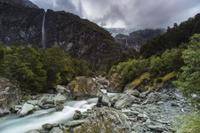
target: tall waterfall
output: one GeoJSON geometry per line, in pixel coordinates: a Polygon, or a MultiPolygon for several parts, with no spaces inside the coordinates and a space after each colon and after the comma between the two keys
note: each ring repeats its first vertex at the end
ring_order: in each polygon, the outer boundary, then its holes
{"type": "Polygon", "coordinates": [[[46,48],[46,35],[45,26],[46,16],[46,12],[44,11],[43,19],[42,24],[42,40],[41,45],[42,43],[42,48],[46,48]]]}

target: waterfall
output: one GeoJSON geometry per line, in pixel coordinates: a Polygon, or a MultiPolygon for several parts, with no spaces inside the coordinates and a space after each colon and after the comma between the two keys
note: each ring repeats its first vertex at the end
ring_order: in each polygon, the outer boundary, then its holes
{"type": "Polygon", "coordinates": [[[42,43],[42,48],[46,48],[46,35],[45,26],[46,16],[46,12],[44,11],[43,19],[42,24],[42,40],[41,45],[42,43]]]}

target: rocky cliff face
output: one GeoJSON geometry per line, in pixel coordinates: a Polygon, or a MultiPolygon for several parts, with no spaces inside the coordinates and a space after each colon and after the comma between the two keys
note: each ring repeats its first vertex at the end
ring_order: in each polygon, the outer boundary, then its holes
{"type": "Polygon", "coordinates": [[[45,42],[45,48],[57,46],[61,47],[67,51],[72,55],[79,58],[83,58],[89,61],[96,67],[103,66],[103,65],[112,63],[113,61],[117,61],[120,57],[121,49],[120,45],[116,43],[110,34],[102,28],[91,22],[84,20],[77,16],[70,13],[62,12],[55,12],[49,9],[45,14],[44,10],[35,8],[29,8],[15,5],[3,2],[0,2],[0,42],[2,42],[10,45],[15,44],[27,44],[38,47],[42,47],[42,25],[44,21],[45,42]],[[44,14],[45,16],[45,22],[44,19],[44,14]]]}
{"type": "Polygon", "coordinates": [[[164,31],[163,29],[144,29],[146,30],[141,30],[135,31],[129,34],[130,35],[119,34],[115,36],[117,37],[115,37],[118,42],[125,45],[125,46],[129,48],[133,48],[137,50],[138,52],[143,44],[144,45],[148,40],[149,40],[165,32],[164,31]]]}

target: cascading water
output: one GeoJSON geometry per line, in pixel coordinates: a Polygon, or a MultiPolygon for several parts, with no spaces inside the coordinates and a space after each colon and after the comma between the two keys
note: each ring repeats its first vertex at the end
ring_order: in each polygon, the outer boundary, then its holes
{"type": "Polygon", "coordinates": [[[25,133],[32,130],[41,128],[43,124],[50,123],[61,123],[69,120],[72,119],[73,116],[76,110],[83,112],[87,111],[87,110],[92,108],[97,102],[97,98],[92,98],[94,99],[91,99],[83,101],[75,101],[67,102],[63,110],[59,112],[56,112],[55,109],[43,110],[37,111],[31,115],[30,115],[23,117],[19,117],[15,115],[13,116],[8,116],[0,119],[0,133],[25,133]]]}
{"type": "Polygon", "coordinates": [[[42,45],[42,48],[46,48],[46,35],[45,26],[46,16],[46,12],[44,11],[43,19],[42,24],[42,43],[41,41],[42,45]]]}

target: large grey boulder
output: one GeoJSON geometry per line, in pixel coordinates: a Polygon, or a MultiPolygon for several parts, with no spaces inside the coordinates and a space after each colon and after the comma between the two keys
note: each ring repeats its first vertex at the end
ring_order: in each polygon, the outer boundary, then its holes
{"type": "Polygon", "coordinates": [[[13,109],[15,105],[18,104],[21,99],[21,94],[20,90],[17,85],[18,84],[16,84],[5,78],[1,78],[0,76],[0,116],[2,116],[8,114],[10,111],[12,107],[13,109]]]}
{"type": "Polygon", "coordinates": [[[64,95],[70,96],[70,90],[66,87],[61,85],[57,85],[56,88],[56,92],[64,95]]]}
{"type": "Polygon", "coordinates": [[[75,127],[80,125],[88,121],[85,119],[81,120],[77,120],[69,121],[66,123],[65,124],[66,127],[75,127]]]}
{"type": "Polygon", "coordinates": [[[94,97],[98,95],[98,85],[93,78],[91,78],[82,76],[80,77],[76,77],[73,81],[69,83],[68,88],[69,88],[71,92],[73,97],[76,98],[92,97],[94,97]]]}
{"type": "Polygon", "coordinates": [[[53,128],[58,126],[58,124],[51,124],[47,123],[47,124],[42,125],[42,127],[44,130],[48,130],[48,131],[52,129],[53,128]]]}
{"type": "Polygon", "coordinates": [[[76,110],[73,116],[73,119],[76,120],[78,120],[82,118],[82,113],[81,112],[77,110],[77,112],[76,110]]]}
{"type": "Polygon", "coordinates": [[[1,109],[0,107],[0,117],[6,115],[10,113],[10,110],[5,108],[3,108],[1,109]]]}
{"type": "Polygon", "coordinates": [[[156,124],[158,125],[148,125],[148,129],[149,128],[154,131],[157,132],[163,132],[167,130],[165,125],[158,124],[160,125],[156,124]]]}
{"type": "Polygon", "coordinates": [[[68,99],[65,98],[67,97],[61,94],[57,94],[53,99],[54,100],[54,104],[58,104],[63,103],[68,99]]]}
{"type": "Polygon", "coordinates": [[[51,94],[45,94],[39,98],[39,103],[38,103],[41,108],[46,109],[55,107],[54,103],[54,99],[55,95],[51,94]]]}
{"type": "Polygon", "coordinates": [[[21,116],[24,116],[29,114],[34,111],[35,108],[34,105],[26,103],[22,106],[22,109],[17,113],[21,116]]]}
{"type": "Polygon", "coordinates": [[[123,93],[128,94],[129,94],[133,96],[138,97],[140,96],[140,92],[137,90],[127,90],[123,93]]]}
{"type": "Polygon", "coordinates": [[[116,102],[114,106],[115,108],[120,109],[124,108],[129,107],[134,103],[140,103],[140,99],[128,94],[122,94],[118,99],[116,102]]]}
{"type": "Polygon", "coordinates": [[[161,101],[165,101],[169,99],[169,96],[165,94],[158,92],[150,92],[152,93],[148,94],[147,99],[142,103],[145,104],[149,104],[156,103],[161,101]]]}
{"type": "Polygon", "coordinates": [[[64,109],[64,105],[62,104],[57,104],[55,108],[57,112],[58,111],[62,111],[64,109]]]}

